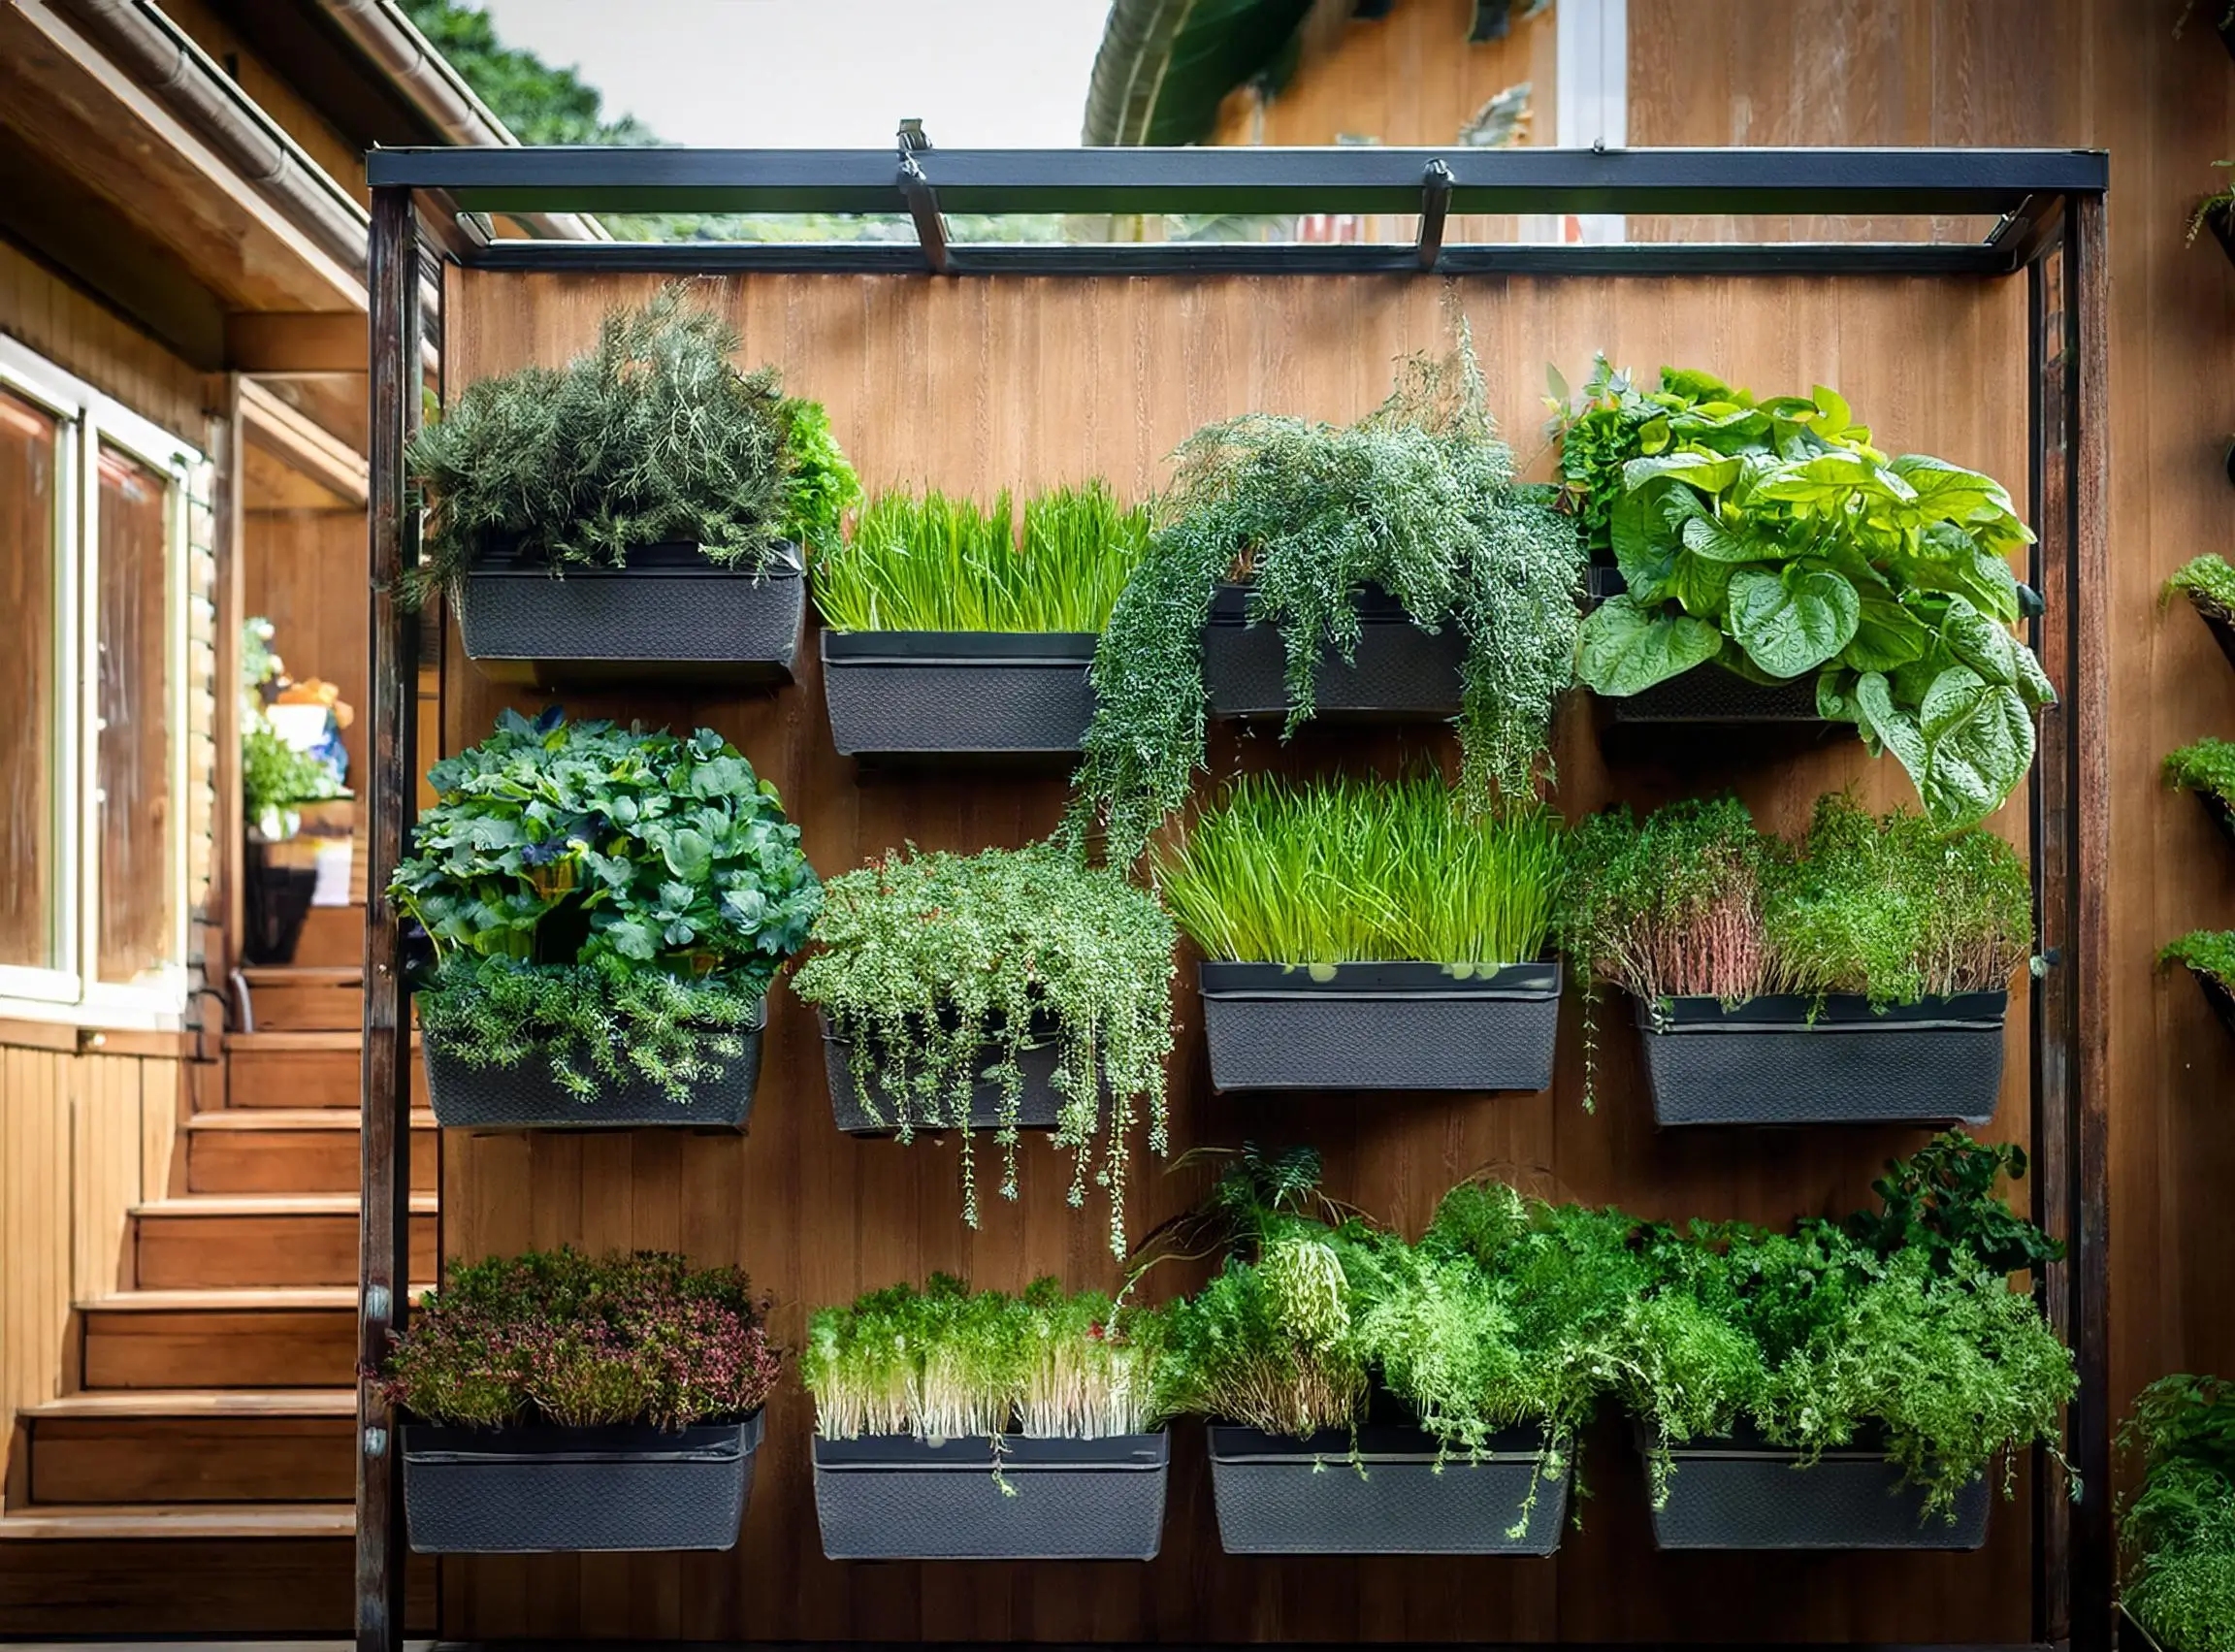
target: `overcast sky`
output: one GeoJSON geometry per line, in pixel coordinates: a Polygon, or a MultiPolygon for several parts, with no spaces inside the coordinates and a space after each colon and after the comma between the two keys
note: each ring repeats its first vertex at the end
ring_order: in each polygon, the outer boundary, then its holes
{"type": "Polygon", "coordinates": [[[1089,72],[1108,10],[1108,0],[482,0],[502,42],[577,71],[604,94],[605,114],[633,113],[664,141],[701,146],[882,147],[891,145],[901,117],[921,117],[935,144],[947,146],[1062,146],[1079,143],[1089,72]]]}

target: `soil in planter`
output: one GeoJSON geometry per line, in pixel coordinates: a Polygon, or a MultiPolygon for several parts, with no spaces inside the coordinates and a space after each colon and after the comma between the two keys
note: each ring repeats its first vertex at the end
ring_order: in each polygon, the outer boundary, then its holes
{"type": "MultiPolygon", "coordinates": [[[[1363,633],[1351,664],[1330,655],[1322,659],[1315,673],[1315,719],[1343,722],[1394,722],[1451,719],[1460,708],[1465,642],[1454,621],[1433,634],[1419,630],[1393,597],[1370,586],[1357,599],[1363,633]]],[[[1285,648],[1279,629],[1272,624],[1247,625],[1247,587],[1219,586],[1204,635],[1204,677],[1211,716],[1260,720],[1286,716],[1285,648]]]]}
{"type": "Polygon", "coordinates": [[[778,560],[761,574],[708,564],[696,544],[661,544],[632,548],[626,568],[571,568],[557,576],[538,559],[493,559],[470,569],[458,618],[466,650],[482,673],[496,681],[552,687],[670,681],[771,687],[791,682],[805,613],[805,578],[798,568],[778,560]]]}
{"type": "Polygon", "coordinates": [[[1827,1452],[1812,1467],[1798,1467],[1798,1453],[1744,1439],[1692,1441],[1673,1450],[1667,1502],[1653,1516],[1656,1543],[1662,1549],[1910,1549],[1975,1550],[1985,1543],[1992,1495],[1987,1479],[1975,1480],[1958,1492],[1954,1525],[1942,1514],[1927,1514],[1923,1488],[1900,1485],[1901,1472],[1874,1449],[1827,1452]]]}
{"type": "Polygon", "coordinates": [[[1153,1559],[1160,1547],[1169,1462],[1169,1437],[1161,1432],[1095,1440],[1003,1438],[997,1457],[993,1441],[982,1438],[933,1443],[904,1436],[813,1441],[816,1501],[825,1553],[831,1559],[994,1560],[1153,1559]]]}
{"type": "Polygon", "coordinates": [[[821,640],[826,700],[835,747],[841,755],[883,760],[968,757],[1067,761],[1079,752],[1094,707],[1088,669],[1098,638],[1095,633],[873,632],[846,633],[824,632],[821,640]]]}
{"type": "Polygon", "coordinates": [[[760,1070],[765,1020],[765,1002],[753,1027],[737,1029],[744,1048],[739,1055],[723,1060],[721,1076],[690,1085],[688,1101],[678,1101],[649,1078],[633,1075],[618,1083],[595,1073],[598,1094],[586,1102],[559,1085],[546,1054],[536,1051],[510,1067],[476,1066],[460,1059],[433,1033],[420,1035],[431,1102],[438,1125],[446,1128],[596,1130],[664,1125],[725,1130],[742,1130],[750,1117],[760,1070]]]}
{"type": "MultiPolygon", "coordinates": [[[[835,1121],[842,1133],[874,1137],[894,1134],[904,1109],[915,1108],[918,1133],[932,1133],[947,1126],[923,1122],[920,1104],[897,1094],[882,1078],[882,1063],[872,1061],[872,1093],[866,1102],[856,1085],[852,1069],[852,1041],[835,1037],[826,1018],[822,1021],[826,1071],[835,1121]]],[[[1023,1130],[1055,1130],[1063,1098],[1053,1085],[1057,1052],[1052,1035],[1041,1035],[1021,1052],[1019,1062],[1023,1082],[1018,1111],[1018,1126],[1023,1130]]],[[[973,1084],[969,1121],[972,1131],[997,1129],[1001,1122],[1001,1086],[983,1075],[973,1084]]],[[[999,1047],[989,1044],[983,1047],[973,1066],[981,1075],[999,1057],[999,1047]]]]}
{"type": "Polygon", "coordinates": [[[1987,1123],[1994,1113],[2003,1066],[2007,993],[1977,993],[1873,1011],[1864,999],[1851,995],[1760,997],[1728,1009],[1712,997],[1633,1001],[1657,1119],[1662,1124],[1987,1123]]]}
{"type": "Polygon", "coordinates": [[[535,1426],[482,1430],[406,1422],[401,1430],[409,1546],[420,1553],[722,1550],[735,1546],[764,1423],[759,1412],[741,1422],[697,1424],[675,1433],[645,1426],[581,1429],[535,1426]]]}
{"type": "Polygon", "coordinates": [[[1462,979],[1434,963],[1339,963],[1321,981],[1306,968],[1258,963],[1205,961],[1198,973],[1214,1087],[1221,1091],[1319,1089],[1540,1091],[1551,1085],[1561,992],[1561,967],[1553,962],[1510,965],[1462,979]]]}

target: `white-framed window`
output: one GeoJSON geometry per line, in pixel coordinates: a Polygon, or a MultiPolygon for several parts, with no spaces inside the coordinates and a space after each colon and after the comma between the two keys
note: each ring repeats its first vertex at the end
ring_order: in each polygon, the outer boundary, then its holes
{"type": "Polygon", "coordinates": [[[0,614],[11,638],[0,650],[0,1013],[66,1014],[134,1022],[177,1017],[189,986],[188,520],[190,493],[207,475],[201,452],[15,341],[0,336],[0,614]]]}

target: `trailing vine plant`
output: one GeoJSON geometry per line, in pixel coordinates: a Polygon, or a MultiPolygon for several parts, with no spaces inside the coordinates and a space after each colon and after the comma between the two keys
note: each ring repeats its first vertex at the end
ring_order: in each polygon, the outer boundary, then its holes
{"type": "Polygon", "coordinates": [[[2126,1610],[2166,1652],[2235,1652],[2235,1385],[2215,1377],[2173,1375],[2158,1379],[2138,1395],[2133,1413],[2120,1430],[2119,1444],[2141,1469],[2141,1481],[2120,1504],[2120,1539],[2125,1558],[2121,1598],[2126,1610]]]}

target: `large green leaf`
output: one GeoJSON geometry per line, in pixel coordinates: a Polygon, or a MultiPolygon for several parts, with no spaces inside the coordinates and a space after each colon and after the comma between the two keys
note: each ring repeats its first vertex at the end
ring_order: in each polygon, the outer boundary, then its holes
{"type": "Polygon", "coordinates": [[[1780,542],[1732,531],[1717,519],[1703,513],[1690,516],[1683,522],[1681,535],[1685,548],[1700,557],[1732,565],[1781,559],[1787,552],[1780,542]]]}
{"type": "Polygon", "coordinates": [[[1919,724],[1927,746],[1927,767],[1919,792],[1928,817],[1946,831],[1973,825],[1994,811],[2025,775],[2034,756],[2034,732],[2030,715],[2017,693],[2007,685],[1989,683],[1968,668],[1956,667],[1942,674],[1925,699],[1919,724]]]}
{"type": "Polygon", "coordinates": [[[1927,763],[1927,743],[1915,718],[1896,704],[1890,680],[1883,673],[1867,672],[1858,678],[1854,697],[1859,726],[1867,737],[1879,743],[1901,763],[1922,794],[1927,763]]]}
{"type": "Polygon", "coordinates": [[[1729,584],[1734,569],[1732,563],[1695,554],[1689,551],[1678,551],[1671,561],[1667,592],[1691,615],[1708,621],[1719,621],[1727,604],[1729,584]]]}
{"type": "Polygon", "coordinates": [[[1609,537],[1618,567],[1634,599],[1650,605],[1669,599],[1673,547],[1662,529],[1661,502],[1670,485],[1664,484],[1626,494],[1612,507],[1609,519],[1609,537]]]}
{"type": "Polygon", "coordinates": [[[1576,675],[1592,692],[1611,696],[1632,696],[1714,658],[1722,646],[1722,634],[1714,625],[1689,616],[1654,615],[1628,596],[1617,596],[1603,603],[1584,620],[1581,630],[1576,675]]]}
{"type": "Polygon", "coordinates": [[[1893,460],[1888,468],[1912,489],[1919,508],[1955,523],[1966,522],[1977,512],[1986,511],[1994,516],[2013,515],[2011,501],[2005,489],[1992,478],[1927,455],[1903,455],[1893,460]]]}
{"type": "Polygon", "coordinates": [[[1855,633],[1843,652],[1844,661],[1859,670],[1890,672],[1922,657],[1931,637],[1927,627],[1895,599],[1881,589],[1865,589],[1860,593],[1860,614],[1855,633]]]}
{"type": "Polygon", "coordinates": [[[2014,656],[2024,651],[2013,635],[1980,611],[1961,596],[1950,597],[1940,632],[1954,657],[1989,682],[2007,685],[2017,682],[2020,670],[2014,656]]]}
{"type": "Polygon", "coordinates": [[[1861,615],[1860,598],[1852,582],[1819,562],[1799,561],[1775,571],[1743,567],[1733,574],[1728,598],[1731,630],[1758,666],[1775,676],[1788,679],[1810,672],[1841,653],[1855,633],[1861,615]]]}
{"type": "Polygon", "coordinates": [[[1624,468],[1624,488],[1633,493],[1660,477],[1678,481],[1710,494],[1719,494],[1729,490],[1741,474],[1742,463],[1737,456],[1721,456],[1689,449],[1630,461],[1624,468]]]}

